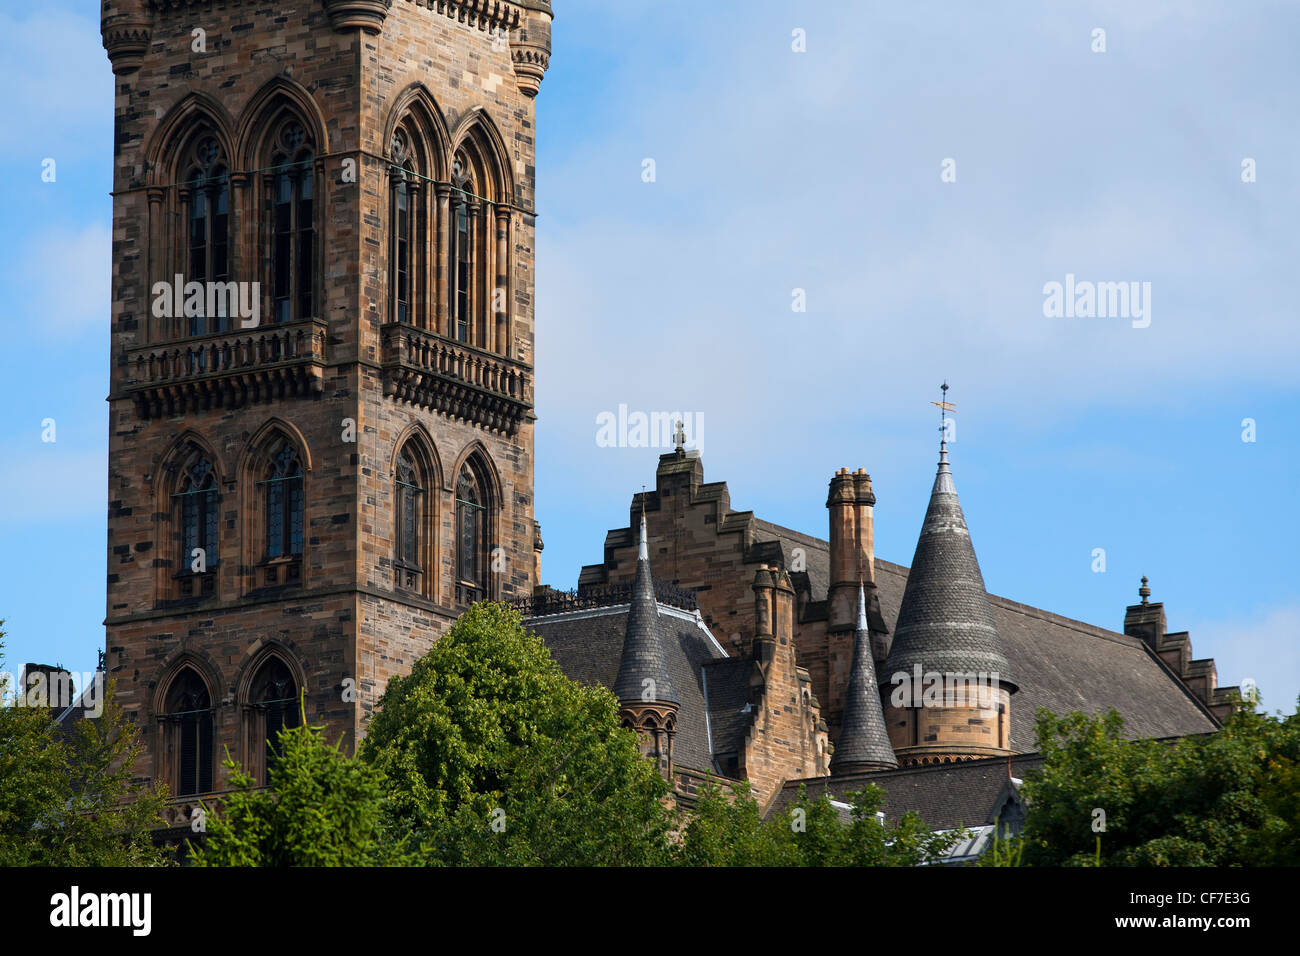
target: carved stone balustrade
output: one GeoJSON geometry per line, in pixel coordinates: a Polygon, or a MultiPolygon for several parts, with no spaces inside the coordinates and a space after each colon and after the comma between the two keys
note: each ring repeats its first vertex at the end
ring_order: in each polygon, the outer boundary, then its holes
{"type": "Polygon", "coordinates": [[[238,407],[246,404],[322,393],[328,331],[323,320],[308,320],[294,323],[268,325],[255,329],[240,329],[173,342],[130,349],[126,352],[122,389],[125,395],[134,399],[139,414],[145,418],[169,417],[201,409],[238,407]]]}
{"type": "Polygon", "coordinates": [[[515,434],[523,421],[533,418],[532,369],[525,364],[406,324],[392,323],[382,327],[382,360],[385,395],[435,410],[454,418],[473,422],[483,427],[510,435],[515,434]]]}

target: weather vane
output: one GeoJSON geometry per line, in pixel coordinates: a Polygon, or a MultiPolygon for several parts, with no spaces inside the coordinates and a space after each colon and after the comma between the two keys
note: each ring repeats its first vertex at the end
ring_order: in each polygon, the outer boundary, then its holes
{"type": "Polygon", "coordinates": [[[943,398],[938,402],[931,402],[931,404],[939,407],[941,414],[940,424],[941,440],[941,459],[946,453],[946,411],[955,411],[955,405],[946,401],[946,396],[949,386],[945,380],[941,386],[943,398]]]}

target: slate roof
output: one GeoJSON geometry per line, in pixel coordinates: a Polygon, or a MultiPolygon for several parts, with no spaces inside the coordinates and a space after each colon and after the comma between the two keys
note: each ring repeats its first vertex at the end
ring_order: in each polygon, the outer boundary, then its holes
{"type": "Polygon", "coordinates": [[[641,515],[639,552],[618,673],[612,690],[619,701],[650,700],[660,702],[679,703],[666,664],[658,624],[657,603],[648,560],[645,516],[641,515]]]}
{"type": "Polygon", "coordinates": [[[853,658],[845,699],[840,735],[831,760],[830,769],[834,773],[846,768],[873,765],[880,767],[897,767],[897,760],[888,737],[876,678],[866,606],[865,589],[859,586],[857,623],[854,639],[853,658]]]}
{"type": "Polygon", "coordinates": [[[1001,685],[1015,685],[1016,681],[1002,647],[975,552],[944,452],[941,458],[893,633],[893,639],[884,674],[912,673],[918,665],[922,673],[997,674],[1001,685]]]}
{"type": "MultiPolygon", "coordinates": [[[[1036,708],[1043,707],[1060,714],[1075,710],[1096,714],[1113,707],[1124,717],[1126,733],[1133,738],[1161,738],[1214,731],[1219,724],[1141,640],[991,594],[988,599],[1004,653],[1015,673],[1019,691],[1011,698],[1011,749],[1022,752],[1036,750],[1034,724],[1036,708]]],[[[788,562],[790,546],[804,546],[813,601],[825,601],[829,576],[829,556],[827,543],[765,522],[757,522],[759,532],[782,544],[788,562]]],[[[884,619],[891,628],[895,624],[910,571],[907,567],[877,558],[875,562],[877,593],[884,619]]]]}
{"type": "Polygon", "coordinates": [[[788,781],[774,799],[767,812],[768,816],[788,811],[797,802],[800,785],[806,785],[808,797],[815,799],[826,791],[836,800],[846,801],[846,794],[861,790],[868,784],[875,784],[886,792],[883,808],[887,823],[896,822],[908,811],[914,811],[932,830],[994,823],[993,815],[1010,777],[1023,778],[1042,764],[1042,758],[1037,753],[1006,758],[991,758],[958,763],[788,781]]]}
{"type": "MultiPolygon", "coordinates": [[[[743,739],[744,728],[727,711],[740,711],[744,701],[736,701],[737,690],[747,688],[749,661],[721,661],[726,655],[695,614],[658,603],[655,625],[665,668],[679,705],[674,743],[674,762],[678,767],[717,774],[714,754],[738,751],[737,738],[743,739]],[[709,725],[716,719],[721,725],[715,734],[709,725]]],[[[567,676],[576,681],[613,688],[618,675],[631,605],[623,604],[525,619],[524,624],[541,637],[567,676]]]]}

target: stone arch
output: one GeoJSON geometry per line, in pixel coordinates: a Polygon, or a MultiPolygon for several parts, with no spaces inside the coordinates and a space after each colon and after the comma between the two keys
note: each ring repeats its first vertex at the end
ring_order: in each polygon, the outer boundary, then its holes
{"type": "Polygon", "coordinates": [[[245,445],[236,467],[240,537],[240,589],[242,594],[263,587],[306,586],[309,563],[306,558],[309,537],[309,519],[312,494],[311,455],[306,438],[296,426],[281,417],[272,417],[262,424],[245,445]],[[270,486],[266,483],[276,470],[276,458],[286,445],[294,449],[301,475],[298,491],[301,497],[301,509],[292,509],[292,501],[285,504],[281,515],[289,515],[291,509],[301,514],[302,546],[300,553],[271,552],[267,538],[268,511],[270,486]]]}
{"type": "Polygon", "coordinates": [[[232,131],[236,125],[230,114],[219,100],[201,91],[192,91],[172,107],[158,125],[145,152],[149,185],[173,185],[179,181],[176,166],[190,141],[206,124],[220,144],[229,162],[233,162],[236,155],[232,131]]]}
{"type": "Polygon", "coordinates": [[[474,172],[479,181],[480,197],[494,203],[510,206],[515,205],[515,189],[509,153],[497,126],[485,109],[477,105],[465,113],[452,134],[453,154],[462,150],[475,166],[474,172]]]}
{"type": "Polygon", "coordinates": [[[454,483],[462,468],[467,464],[473,462],[480,472],[496,508],[501,509],[503,496],[501,478],[494,461],[482,441],[475,439],[463,448],[457,458],[453,467],[447,475],[446,491],[454,491],[454,483]]]}
{"type": "Polygon", "coordinates": [[[293,115],[304,125],[316,146],[318,156],[329,151],[327,128],[325,118],[314,96],[304,87],[290,77],[276,76],[263,85],[247,103],[241,115],[235,141],[235,152],[242,169],[249,171],[261,168],[261,161],[271,145],[270,141],[282,120],[288,115],[293,115]]]}
{"type": "Polygon", "coordinates": [[[394,586],[410,591],[429,600],[436,600],[439,593],[440,575],[439,529],[443,509],[440,491],[442,482],[441,465],[435,444],[425,427],[418,422],[412,422],[400,433],[393,446],[387,484],[391,494],[392,507],[387,510],[393,523],[391,535],[394,586]],[[408,474],[404,471],[408,465],[415,473],[408,474]]]}
{"type": "Polygon", "coordinates": [[[423,168],[416,171],[433,179],[446,180],[448,176],[451,138],[443,115],[434,97],[422,82],[414,81],[396,96],[389,110],[379,151],[388,157],[394,133],[403,126],[420,135],[414,138],[424,163],[423,168]]]}

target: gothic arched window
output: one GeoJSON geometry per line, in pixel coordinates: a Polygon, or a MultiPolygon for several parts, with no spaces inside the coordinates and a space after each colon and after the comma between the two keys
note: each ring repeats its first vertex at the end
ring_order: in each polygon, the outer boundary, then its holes
{"type": "Polygon", "coordinates": [[[423,526],[424,490],[420,483],[420,475],[415,462],[404,452],[397,457],[395,492],[396,511],[395,518],[396,533],[395,580],[399,586],[414,590],[421,590],[423,569],[420,562],[423,526]]]}
{"type": "MultiPolygon", "coordinates": [[[[183,191],[187,229],[187,267],[186,282],[225,282],[229,280],[229,179],[225,159],[218,141],[211,135],[199,135],[191,153],[188,172],[183,191]]],[[[206,315],[208,297],[204,295],[204,307],[198,310],[199,314],[188,315],[190,336],[225,331],[227,327],[227,297],[215,295],[216,315],[206,315]]]]}
{"type": "Polygon", "coordinates": [[[456,484],[456,539],[457,601],[464,605],[487,597],[488,545],[488,521],[487,500],[481,480],[467,463],[462,469],[456,484]]]}
{"type": "Polygon", "coordinates": [[[299,562],[303,553],[304,531],[303,470],[297,447],[285,440],[271,461],[270,474],[261,482],[265,488],[265,560],[274,564],[266,570],[266,584],[293,583],[301,581],[301,566],[299,562]],[[278,573],[280,564],[285,564],[283,581],[278,573]]]}
{"type": "Polygon", "coordinates": [[[294,118],[281,125],[272,162],[271,283],[274,322],[285,322],[309,318],[313,315],[314,256],[314,164],[313,145],[303,125],[294,118]]]}
{"type": "Polygon", "coordinates": [[[473,344],[474,331],[473,326],[474,247],[477,212],[475,205],[474,184],[465,154],[457,154],[453,169],[453,188],[451,192],[451,253],[450,257],[452,286],[450,291],[451,323],[454,339],[473,344]]]}
{"type": "Polygon", "coordinates": [[[301,723],[301,707],[296,683],[288,666],[277,656],[271,655],[259,668],[250,686],[249,709],[249,746],[247,756],[254,778],[264,785],[268,783],[268,771],[279,750],[279,736],[282,730],[298,727],[301,723]]]}
{"type": "Polygon", "coordinates": [[[422,247],[423,219],[419,214],[419,182],[413,160],[413,150],[407,134],[399,129],[394,133],[390,146],[392,160],[391,173],[390,225],[391,233],[391,282],[393,306],[393,321],[407,323],[415,322],[414,312],[417,254],[422,247]]]}
{"type": "Polygon", "coordinates": [[[179,513],[180,557],[177,576],[183,596],[199,596],[211,594],[214,590],[214,569],[218,563],[218,496],[216,478],[212,465],[201,453],[182,475],[178,492],[175,496],[179,513]]]}
{"type": "Polygon", "coordinates": [[[164,730],[167,735],[167,755],[171,769],[171,783],[174,796],[185,796],[206,793],[212,790],[213,740],[213,720],[210,695],[205,681],[193,668],[185,667],[172,680],[164,704],[164,730]]]}

